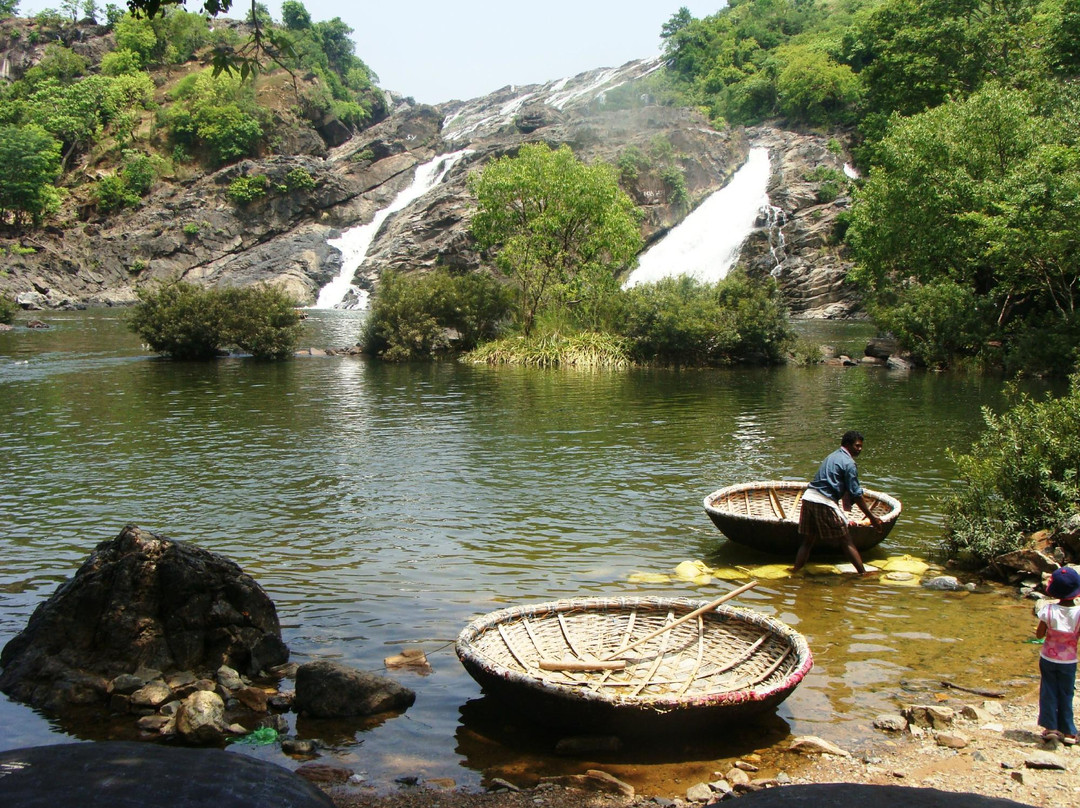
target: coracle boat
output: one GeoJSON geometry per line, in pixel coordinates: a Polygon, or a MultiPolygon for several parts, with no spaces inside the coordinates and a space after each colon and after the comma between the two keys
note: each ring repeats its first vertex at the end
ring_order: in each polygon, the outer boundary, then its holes
{"type": "Polygon", "coordinates": [[[777,707],[796,687],[814,664],[805,639],[784,623],[756,612],[719,605],[722,601],[754,585],[755,581],[710,604],[682,598],[636,597],[570,599],[498,610],[474,620],[460,633],[455,647],[462,664],[487,694],[549,726],[635,734],[707,729],[777,707]]]}
{"type": "MultiPolygon", "coordinates": [[[[704,509],[714,524],[729,540],[760,550],[794,556],[799,547],[798,523],[802,496],[808,486],[804,481],[765,481],[733,485],[715,491],[704,498],[704,509]]],[[[848,513],[851,538],[860,552],[875,547],[889,534],[901,511],[901,503],[890,495],[864,489],[864,497],[874,514],[882,520],[881,531],[875,530],[858,507],[854,505],[848,513]]],[[[821,540],[814,548],[838,549],[837,543],[821,540]]]]}

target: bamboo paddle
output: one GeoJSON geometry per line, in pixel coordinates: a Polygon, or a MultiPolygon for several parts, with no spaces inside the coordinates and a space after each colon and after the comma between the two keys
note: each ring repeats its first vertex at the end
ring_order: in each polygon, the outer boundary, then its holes
{"type": "Polygon", "coordinates": [[[755,580],[741,586],[731,591],[711,602],[658,629],[611,654],[605,657],[605,661],[611,660],[677,626],[714,609],[721,604],[743,593],[756,586],[759,582],[755,580]]]}
{"type": "Polygon", "coordinates": [[[626,662],[615,659],[630,650],[666,632],[679,625],[715,609],[719,605],[749,590],[759,583],[755,580],[741,586],[635,641],[600,660],[539,660],[539,666],[542,670],[557,671],[561,670],[574,671],[619,670],[625,667],[626,662]]]}

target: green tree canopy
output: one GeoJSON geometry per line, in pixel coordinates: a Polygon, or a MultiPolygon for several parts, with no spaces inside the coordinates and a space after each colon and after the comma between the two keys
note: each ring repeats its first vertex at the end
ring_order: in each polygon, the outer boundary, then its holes
{"type": "Polygon", "coordinates": [[[9,219],[19,226],[28,219],[37,225],[55,198],[55,190],[52,184],[60,174],[60,144],[41,127],[32,124],[21,126],[10,125],[0,126],[0,223],[9,219]]]}
{"type": "Polygon", "coordinates": [[[966,100],[951,102],[908,118],[895,118],[876,152],[879,160],[857,198],[847,238],[860,264],[853,276],[862,283],[887,320],[891,309],[923,305],[913,322],[950,308],[939,303],[964,291],[984,314],[984,335],[1005,339],[1056,318],[1059,325],[1075,322],[1080,284],[1080,240],[1077,236],[1077,201],[1080,197],[1080,155],[1074,135],[1057,121],[1071,119],[1065,114],[1041,115],[1028,94],[991,84],[966,100]],[[911,296],[915,288],[936,283],[936,293],[911,296]]]}
{"type": "Polygon", "coordinates": [[[469,186],[479,206],[470,228],[482,248],[496,248],[496,265],[517,282],[520,293],[520,325],[528,336],[538,312],[551,299],[582,310],[587,321],[590,309],[598,314],[604,300],[617,288],[619,273],[628,267],[642,246],[636,209],[628,195],[619,188],[614,167],[606,164],[587,165],[578,160],[566,144],[554,151],[544,143],[523,145],[517,156],[500,157],[469,177],[469,186]]]}

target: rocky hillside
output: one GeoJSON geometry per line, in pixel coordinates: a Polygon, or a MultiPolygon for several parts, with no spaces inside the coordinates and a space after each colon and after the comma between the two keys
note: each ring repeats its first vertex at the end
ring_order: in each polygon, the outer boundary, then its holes
{"type": "MultiPolygon", "coordinates": [[[[826,139],[766,129],[714,131],[696,111],[657,105],[634,88],[634,80],[661,67],[652,59],[539,85],[505,88],[481,98],[431,108],[388,96],[390,115],[353,136],[332,121],[283,127],[272,154],[230,165],[216,171],[162,179],[136,209],[103,215],[84,205],[42,229],[0,238],[0,248],[7,251],[0,289],[28,307],[130,304],[139,288],[178,278],[214,287],[274,282],[308,305],[343,266],[341,253],[326,242],[354,226],[368,222],[411,183],[417,166],[445,153],[467,150],[442,183],[390,217],[381,228],[353,281],[360,289],[372,289],[382,267],[419,271],[440,265],[472,270],[482,263],[467,232],[473,205],[465,188],[466,176],[493,157],[514,152],[524,142],[569,143],[580,159],[620,164],[624,186],[644,211],[643,230],[648,243],[662,236],[708,195],[723,186],[746,157],[751,141],[769,146],[773,160],[772,200],[780,210],[779,227],[764,226],[749,242],[743,259],[750,271],[777,275],[796,314],[835,316],[851,313],[854,303],[843,281],[846,266],[831,243],[835,217],[847,202],[843,195],[825,204],[818,201],[821,180],[808,179],[817,167],[842,168],[844,156],[827,148],[826,139]],[[266,176],[267,196],[242,204],[227,192],[237,178],[266,176]],[[295,188],[287,177],[299,168],[314,181],[295,188]],[[784,240],[783,257],[776,263],[769,238],[784,240]]],[[[6,76],[31,64],[37,51],[24,48],[0,53],[6,76]]],[[[78,40],[90,59],[107,49],[89,27],[78,40]]],[[[261,77],[260,99],[273,103],[275,82],[272,73],[261,77]]],[[[281,123],[288,114],[287,103],[274,112],[281,123]]]]}

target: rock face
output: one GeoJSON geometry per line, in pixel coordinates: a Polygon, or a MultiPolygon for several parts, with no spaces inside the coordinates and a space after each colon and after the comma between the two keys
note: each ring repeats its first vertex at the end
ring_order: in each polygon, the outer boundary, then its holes
{"type": "Polygon", "coordinates": [[[847,192],[846,156],[828,136],[800,134],[768,127],[757,127],[747,131],[752,144],[769,148],[772,167],[768,191],[773,210],[759,221],[760,226],[744,243],[739,263],[751,276],[762,277],[770,275],[776,279],[792,314],[797,317],[830,319],[854,316],[860,312],[860,296],[846,279],[852,263],[838,236],[838,216],[851,206],[847,192]],[[839,194],[825,193],[829,185],[839,194]]]}
{"type": "Polygon", "coordinates": [[[63,583],[51,597],[35,609],[26,627],[0,651],[0,689],[14,699],[53,711],[72,705],[104,703],[109,697],[109,683],[118,676],[141,670],[214,672],[223,664],[250,675],[287,661],[289,651],[282,640],[275,606],[260,586],[232,560],[128,525],[115,539],[99,544],[74,577],[63,583]]]}

